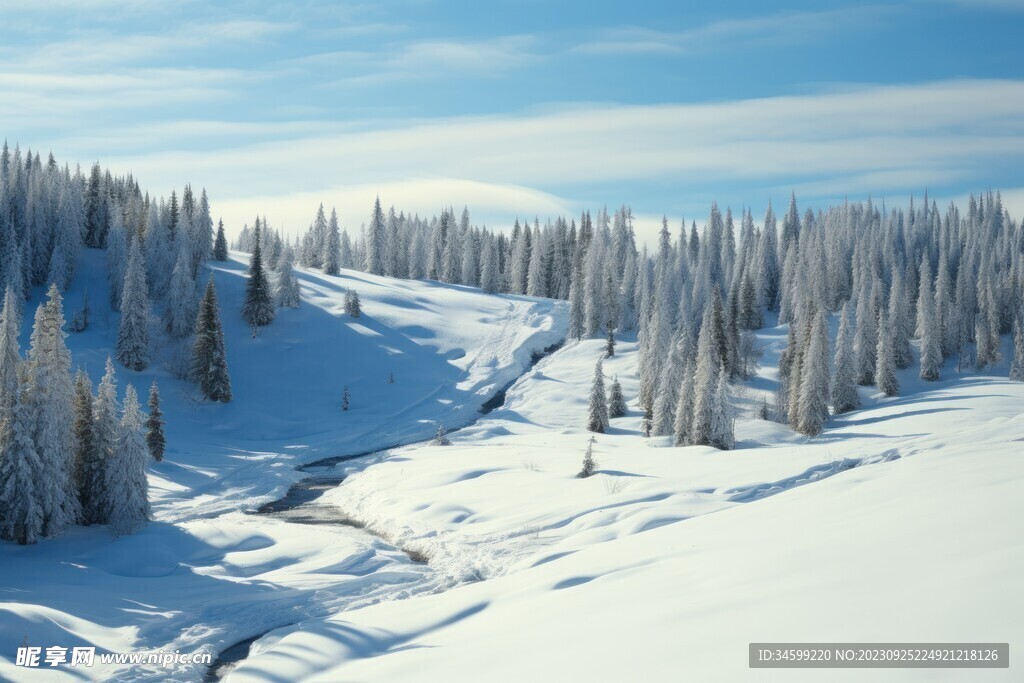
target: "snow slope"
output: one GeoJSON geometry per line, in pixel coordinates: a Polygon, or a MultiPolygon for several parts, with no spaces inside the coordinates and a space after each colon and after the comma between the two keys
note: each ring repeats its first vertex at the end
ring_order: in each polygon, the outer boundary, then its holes
{"type": "MultiPolygon", "coordinates": [[[[945,381],[925,385],[909,370],[899,375],[906,394],[889,400],[864,389],[865,409],[831,421],[825,434],[810,441],[779,425],[743,417],[737,423],[738,451],[669,447],[667,439],[641,439],[638,413],[613,421],[611,433],[597,437],[598,475],[576,480],[588,434],[582,430],[589,380],[602,343],[595,340],[569,346],[543,361],[508,391],[507,406],[454,436],[452,447],[403,448],[371,465],[347,465],[355,474],[315,503],[364,522],[398,543],[425,553],[449,586],[479,578],[490,580],[411,600],[385,603],[305,621],[262,638],[229,681],[306,680],[460,680],[486,670],[488,680],[757,680],[823,680],[822,671],[755,672],[747,668],[747,643],[759,641],[1011,642],[1011,669],[982,671],[892,670],[871,673],[871,680],[1011,680],[1024,662],[1017,645],[1024,635],[1023,542],[1008,522],[1023,515],[1021,447],[1024,436],[1024,385],[991,376],[957,376],[947,367],[945,381]]],[[[737,402],[754,405],[759,391],[771,390],[782,329],[764,330],[765,367],[737,402]]],[[[635,396],[635,345],[626,343],[604,367],[622,380],[627,398],[635,396]]],[[[827,680],[864,680],[864,672],[828,671],[827,680]]]]}
{"type": "MultiPolygon", "coordinates": [[[[532,354],[562,339],[566,325],[565,303],[523,297],[488,295],[473,289],[429,282],[409,282],[345,271],[339,278],[299,270],[304,305],[280,312],[276,321],[253,338],[238,313],[243,298],[245,266],[237,253],[231,262],[214,264],[235,401],[227,406],[198,402],[193,385],[173,378],[174,354],[164,351],[146,372],[136,373],[117,367],[121,394],[129,381],[143,396],[154,376],[162,387],[169,448],[164,461],[149,466],[155,521],[137,535],[113,540],[105,527],[79,528],[32,546],[0,545],[0,679],[57,678],[63,673],[13,668],[17,645],[94,645],[111,652],[158,649],[214,653],[246,637],[346,606],[400,597],[417,588],[428,569],[382,541],[350,527],[308,527],[244,513],[284,494],[290,484],[304,476],[294,466],[329,456],[362,453],[431,437],[440,423],[453,428],[474,420],[486,400],[529,366],[532,354]],[[363,303],[363,316],[355,320],[343,314],[344,288],[356,287],[363,303]],[[339,410],[343,385],[351,388],[351,411],[339,410]]],[[[65,298],[69,318],[87,289],[94,317],[90,330],[68,337],[74,361],[98,380],[117,333],[117,316],[106,311],[105,252],[86,250],[73,286],[65,298]]],[[[108,669],[74,669],[74,673],[97,679],[197,680],[202,666],[171,672],[154,667],[108,669]]],[[[30,319],[22,335],[23,351],[28,343],[30,319]]],[[[26,308],[33,312],[41,292],[26,308]]]]}

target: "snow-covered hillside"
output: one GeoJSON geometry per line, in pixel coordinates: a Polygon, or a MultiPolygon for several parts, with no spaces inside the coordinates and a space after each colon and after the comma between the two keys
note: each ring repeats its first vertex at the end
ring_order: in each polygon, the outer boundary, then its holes
{"type": "MultiPolygon", "coordinates": [[[[348,271],[336,278],[298,270],[304,302],[300,308],[284,311],[254,338],[239,314],[245,283],[245,264],[237,260],[214,265],[235,399],[228,406],[199,402],[193,384],[173,378],[174,359],[166,353],[142,374],[117,368],[122,392],[126,382],[143,392],[155,376],[162,387],[169,447],[163,462],[151,464],[149,473],[155,521],[138,534],[114,540],[105,527],[78,528],[33,546],[0,545],[0,679],[61,675],[12,667],[17,645],[96,645],[102,651],[122,652],[153,649],[217,652],[237,641],[313,615],[329,613],[332,599],[373,601],[421,578],[426,569],[387,544],[353,529],[303,527],[245,513],[279,497],[303,475],[295,466],[325,457],[355,454],[429,438],[440,424],[452,429],[474,420],[484,402],[528,368],[534,354],[564,338],[565,303],[511,296],[497,296],[458,286],[395,280],[348,271]],[[358,320],[342,314],[345,288],[358,290],[364,312],[358,320]],[[340,411],[342,391],[347,384],[351,393],[351,410],[340,411]]],[[[96,316],[87,332],[68,336],[74,363],[98,379],[117,332],[117,315],[106,312],[105,251],[85,250],[77,277],[64,299],[69,310],[79,306],[86,289],[96,316]]],[[[110,668],[73,670],[98,679],[146,677],[166,681],[169,672],[158,667],[110,668]]],[[[176,672],[185,681],[202,676],[202,666],[176,672]]],[[[27,345],[30,319],[23,332],[22,346],[27,345]]],[[[42,293],[36,292],[28,310],[34,309],[42,293]]]]}
{"type": "MultiPolygon", "coordinates": [[[[261,639],[229,680],[461,680],[469,671],[489,671],[488,680],[633,680],[637,679],[764,680],[766,673],[747,670],[747,643],[759,641],[1017,641],[1024,633],[1024,593],[1017,580],[1024,568],[1024,541],[1006,533],[1005,521],[1022,515],[1020,443],[1024,438],[1024,385],[986,376],[956,376],[935,385],[915,382],[911,371],[900,373],[908,394],[890,400],[864,389],[865,409],[832,421],[826,434],[809,441],[776,424],[743,417],[737,422],[739,449],[671,448],[667,439],[640,438],[638,413],[613,421],[610,432],[597,438],[598,476],[575,479],[589,434],[582,429],[589,378],[603,344],[591,340],[567,347],[544,360],[510,390],[505,407],[453,437],[453,446],[404,449],[360,472],[314,505],[360,520],[395,541],[424,553],[449,584],[487,579],[433,596],[376,605],[298,624],[261,639]]],[[[623,380],[627,396],[635,395],[635,344],[622,344],[605,369],[623,380]]],[[[960,671],[886,670],[885,680],[967,680],[960,671]]],[[[756,386],[770,386],[781,331],[769,328],[760,334],[769,351],[756,386]]],[[[1012,680],[1007,670],[970,671],[969,680],[1012,680]]],[[[787,671],[786,679],[821,680],[821,671],[787,671]]],[[[857,672],[829,671],[831,681],[857,677],[857,672]]],[[[1013,650],[1011,671],[1024,663],[1013,650]]]]}

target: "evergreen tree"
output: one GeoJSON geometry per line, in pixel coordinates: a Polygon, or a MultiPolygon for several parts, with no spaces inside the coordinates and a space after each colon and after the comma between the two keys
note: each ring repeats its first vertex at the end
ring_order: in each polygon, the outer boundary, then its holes
{"type": "Polygon", "coordinates": [[[118,492],[108,490],[106,470],[110,465],[117,443],[120,428],[119,418],[120,406],[118,401],[115,371],[112,361],[108,356],[106,363],[105,373],[98,388],[97,395],[93,404],[94,434],[94,459],[82,468],[80,475],[84,480],[80,485],[89,492],[83,512],[83,517],[87,524],[106,523],[111,500],[118,492]]]}
{"type": "MultiPolygon", "coordinates": [[[[889,298],[889,304],[888,313],[890,341],[893,357],[894,366],[898,369],[908,368],[913,362],[910,341],[913,331],[903,278],[898,268],[893,275],[889,298]]],[[[930,292],[930,282],[927,288],[930,292]]]]}
{"type": "Polygon", "coordinates": [[[609,422],[604,383],[602,359],[599,359],[596,365],[588,408],[587,430],[603,434],[609,428],[609,422]]]}
{"type": "Polygon", "coordinates": [[[920,378],[929,381],[935,381],[939,379],[941,367],[943,363],[942,346],[942,334],[936,311],[936,306],[932,288],[929,263],[926,256],[921,265],[918,306],[918,331],[921,341],[920,352],[920,378]]]}
{"type": "Polygon", "coordinates": [[[377,275],[384,275],[385,239],[385,220],[378,195],[375,201],[370,223],[367,232],[367,245],[365,267],[366,272],[377,275]]]}
{"type": "Polygon", "coordinates": [[[150,306],[143,258],[138,239],[132,242],[126,271],[120,307],[121,317],[117,341],[117,358],[120,363],[131,370],[140,371],[145,369],[149,362],[149,316],[150,306]]]}
{"type": "Polygon", "coordinates": [[[182,339],[188,336],[192,330],[191,324],[195,316],[196,287],[191,268],[192,253],[187,240],[184,235],[179,235],[178,251],[167,294],[164,316],[167,331],[177,339],[182,339]]]}
{"type": "Polygon", "coordinates": [[[437,446],[450,446],[451,442],[446,435],[447,433],[443,425],[439,423],[437,432],[433,441],[432,440],[432,445],[437,446]]]}
{"type": "Polygon", "coordinates": [[[107,521],[113,533],[118,536],[132,533],[143,527],[150,517],[150,507],[148,497],[148,483],[145,469],[149,454],[143,432],[143,423],[135,388],[129,384],[126,390],[117,444],[106,468],[106,487],[112,494],[108,502],[107,521]]]}
{"type": "Polygon", "coordinates": [[[834,414],[845,413],[860,407],[860,399],[856,387],[852,336],[849,309],[849,301],[842,308],[839,330],[836,341],[833,376],[831,387],[831,392],[834,414]]]}
{"type": "Polygon", "coordinates": [[[324,246],[324,253],[322,257],[323,271],[326,275],[337,276],[340,271],[340,259],[341,255],[340,234],[336,212],[333,207],[328,225],[326,238],[324,246]]]}
{"type": "Polygon", "coordinates": [[[46,536],[54,535],[78,521],[80,514],[77,491],[74,480],[73,387],[70,371],[71,359],[65,342],[64,319],[60,292],[56,285],[51,285],[48,294],[49,300],[37,309],[28,357],[29,369],[29,384],[28,393],[34,413],[34,442],[41,464],[41,470],[36,474],[40,505],[44,519],[43,531],[46,536]]]}
{"type": "Polygon", "coordinates": [[[1015,322],[1013,340],[1013,356],[1010,367],[1009,378],[1016,381],[1024,381],[1024,310],[1018,316],[1015,322]]]}
{"type": "MultiPolygon", "coordinates": [[[[878,334],[875,380],[879,390],[889,397],[899,394],[899,385],[895,374],[895,370],[890,343],[890,336],[886,334],[878,334]]],[[[883,310],[879,322],[879,329],[886,330],[888,322],[886,314],[883,310]]]]}
{"type": "Polygon", "coordinates": [[[213,276],[211,276],[204,296],[201,302],[196,324],[192,367],[193,375],[204,397],[210,400],[227,403],[232,400],[231,386],[224,345],[224,338],[219,315],[219,310],[213,276]]]}
{"type": "Polygon", "coordinates": [[[92,386],[87,374],[81,370],[76,374],[75,383],[74,411],[75,477],[82,514],[83,524],[90,524],[96,521],[90,514],[96,503],[94,497],[99,491],[94,487],[96,471],[102,472],[102,460],[97,449],[93,408],[92,386]]]}
{"type": "Polygon", "coordinates": [[[610,358],[615,355],[615,351],[616,342],[614,334],[614,327],[608,324],[608,329],[605,347],[605,357],[610,358]]]}
{"type": "Polygon", "coordinates": [[[145,422],[146,428],[146,440],[149,452],[156,461],[162,461],[166,446],[163,415],[160,405],[160,397],[157,383],[155,378],[151,384],[148,402],[149,412],[145,422]]]}
{"type": "Polygon", "coordinates": [[[228,245],[224,229],[223,220],[218,221],[217,231],[213,249],[213,256],[214,260],[221,262],[227,261],[228,257],[228,245]]]}
{"type": "Polygon", "coordinates": [[[350,407],[350,391],[348,385],[345,385],[343,389],[342,405],[341,406],[342,411],[348,411],[350,407]]]}
{"type": "Polygon", "coordinates": [[[294,252],[291,246],[285,246],[279,264],[275,298],[278,306],[284,308],[297,308],[300,304],[301,298],[299,284],[294,273],[294,252]]]}
{"type": "Polygon", "coordinates": [[[828,333],[823,313],[820,309],[815,316],[802,360],[800,393],[796,418],[798,431],[809,436],[815,436],[820,434],[828,417],[829,380],[828,359],[828,333]]]}
{"type": "Polygon", "coordinates": [[[578,262],[574,267],[569,293],[569,318],[567,335],[568,339],[582,339],[585,335],[584,303],[583,294],[584,289],[582,264],[578,262]]]}
{"type": "Polygon", "coordinates": [[[0,408],[0,474],[0,538],[24,545],[34,543],[44,532],[44,508],[41,498],[43,494],[36,486],[44,466],[33,441],[33,408],[26,377],[22,371],[17,390],[3,398],[0,408]]]}
{"type": "Polygon", "coordinates": [[[696,367],[694,372],[693,411],[688,443],[695,445],[708,445],[721,449],[728,449],[732,447],[732,422],[725,383],[728,378],[720,376],[725,372],[720,353],[714,322],[714,305],[712,301],[706,308],[703,322],[698,339],[696,367]]]}
{"type": "Polygon", "coordinates": [[[19,336],[21,325],[20,304],[13,290],[9,286],[5,292],[2,311],[0,311],[0,402],[6,397],[12,397],[18,391],[18,373],[21,362],[19,350],[19,336]]]}
{"type": "Polygon", "coordinates": [[[875,380],[877,346],[878,342],[877,325],[877,313],[874,309],[867,285],[862,288],[856,304],[856,329],[854,338],[855,366],[857,383],[863,386],[873,384],[875,380]]]}
{"type": "Polygon", "coordinates": [[[359,318],[361,315],[361,306],[359,297],[357,292],[352,289],[346,290],[344,307],[347,314],[354,318],[359,318]]]}
{"type": "Polygon", "coordinates": [[[620,383],[616,375],[609,390],[608,405],[608,414],[609,418],[617,418],[626,416],[627,408],[620,383]]]}
{"type": "Polygon", "coordinates": [[[274,319],[275,309],[270,289],[270,285],[263,268],[260,240],[260,229],[257,225],[255,232],[255,242],[251,257],[245,298],[242,309],[242,315],[247,324],[253,328],[268,325],[274,319]]]}
{"type": "Polygon", "coordinates": [[[675,417],[673,426],[674,446],[685,446],[690,444],[690,429],[693,423],[694,393],[694,362],[692,358],[688,358],[684,366],[678,393],[678,398],[675,410],[675,417]]]}
{"type": "Polygon", "coordinates": [[[597,438],[592,436],[588,442],[587,448],[584,456],[582,468],[578,475],[578,478],[587,478],[591,476],[596,472],[598,465],[593,456],[593,446],[597,438]]]}

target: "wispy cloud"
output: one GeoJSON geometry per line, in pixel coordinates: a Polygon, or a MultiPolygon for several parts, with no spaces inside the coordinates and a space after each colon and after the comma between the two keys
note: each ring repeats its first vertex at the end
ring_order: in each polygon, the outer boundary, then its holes
{"type": "Polygon", "coordinates": [[[673,55],[703,53],[715,50],[735,49],[740,46],[769,47],[820,39],[821,33],[837,28],[863,27],[873,24],[894,11],[891,7],[866,5],[860,7],[817,11],[787,12],[749,18],[719,20],[695,27],[672,31],[634,26],[618,27],[600,32],[598,36],[573,47],[574,52],[593,55],[625,55],[634,54],[673,55]]]}
{"type": "MultiPolygon", "coordinates": [[[[362,122],[356,130],[297,136],[287,141],[235,146],[200,152],[170,152],[108,159],[117,169],[130,170],[159,188],[187,178],[210,188],[213,199],[228,197],[256,208],[271,198],[307,190],[321,197],[349,186],[400,187],[408,193],[423,183],[470,179],[485,185],[530,188],[552,195],[585,194],[585,188],[598,184],[672,183],[684,187],[694,183],[745,183],[769,194],[773,188],[809,183],[807,192],[891,192],[956,178],[968,182],[982,176],[991,164],[1008,163],[1024,153],[1024,81],[967,80],[918,85],[864,87],[849,91],[690,105],[599,106],[530,115],[437,119],[374,127],[362,122]]],[[[283,216],[290,225],[306,218],[283,216]]],[[[666,207],[636,207],[654,213],[666,207]]],[[[386,199],[402,206],[402,195],[386,199]]],[[[627,195],[602,200],[631,200],[627,195]]]]}

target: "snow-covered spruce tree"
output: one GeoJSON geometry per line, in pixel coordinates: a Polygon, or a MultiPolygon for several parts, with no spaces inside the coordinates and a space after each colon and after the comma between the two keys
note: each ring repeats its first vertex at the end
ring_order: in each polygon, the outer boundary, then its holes
{"type": "Polygon", "coordinates": [[[480,272],[480,285],[483,290],[488,293],[494,293],[499,291],[501,277],[499,259],[496,241],[493,237],[487,235],[481,261],[480,272]]]}
{"type": "Polygon", "coordinates": [[[345,296],[344,309],[347,314],[354,318],[359,318],[361,315],[361,303],[357,292],[352,289],[347,289],[345,296]]]}
{"type": "Polygon", "coordinates": [[[137,371],[145,370],[149,363],[149,321],[150,305],[143,257],[139,239],[132,241],[125,277],[120,307],[121,315],[116,347],[118,361],[127,368],[137,371]]]}
{"type": "Polygon", "coordinates": [[[592,432],[603,433],[608,430],[609,424],[608,411],[606,401],[603,372],[603,361],[600,357],[596,365],[588,407],[587,429],[592,432]]]}
{"type": "Polygon", "coordinates": [[[686,366],[692,355],[692,343],[686,326],[682,326],[672,343],[669,357],[664,365],[659,390],[654,400],[652,434],[659,436],[666,436],[674,433],[675,420],[680,388],[683,382],[683,376],[686,366]]]}
{"type": "Polygon", "coordinates": [[[588,442],[583,461],[582,469],[577,476],[579,478],[587,478],[591,476],[596,472],[598,465],[593,456],[593,446],[596,440],[596,438],[592,436],[588,442]]]}
{"type": "Polygon", "coordinates": [[[718,408],[713,412],[712,429],[712,438],[708,445],[721,450],[730,450],[735,447],[734,424],[731,406],[728,396],[728,374],[723,364],[719,366],[718,381],[715,394],[715,402],[718,408]]]}
{"type": "Polygon", "coordinates": [[[1013,344],[1013,354],[1010,366],[1009,375],[1009,379],[1017,381],[1024,381],[1024,307],[1018,315],[1014,325],[1013,344]]]}
{"type": "Polygon", "coordinates": [[[113,533],[118,536],[129,534],[141,529],[150,518],[150,507],[148,497],[148,483],[145,470],[149,455],[143,431],[143,423],[137,395],[133,386],[129,384],[126,389],[117,444],[106,468],[106,487],[112,494],[108,502],[107,521],[113,533]]]}
{"type": "MultiPolygon", "coordinates": [[[[112,310],[119,310],[122,294],[122,289],[128,264],[129,250],[129,236],[122,220],[118,217],[114,220],[107,237],[107,274],[110,287],[110,305],[112,310]]],[[[138,242],[136,238],[131,242],[138,242]]]]}
{"type": "Polygon", "coordinates": [[[707,445],[721,449],[731,449],[732,422],[726,393],[722,390],[720,373],[724,371],[724,365],[721,360],[713,318],[714,303],[710,301],[706,308],[698,340],[696,364],[694,375],[694,397],[692,421],[687,443],[695,445],[707,445]]]}
{"type": "Polygon", "coordinates": [[[275,310],[274,302],[268,279],[264,270],[260,242],[260,226],[255,229],[254,247],[251,256],[245,298],[242,309],[242,317],[250,327],[255,328],[270,324],[274,318],[275,310]]]}
{"type": "Polygon", "coordinates": [[[294,273],[294,252],[291,246],[285,246],[278,267],[275,297],[278,306],[284,308],[297,308],[301,301],[299,285],[294,273]]]}
{"type": "Polygon", "coordinates": [[[351,399],[350,391],[348,385],[345,385],[343,389],[342,403],[341,406],[342,411],[348,411],[350,407],[350,397],[351,399]]]}
{"type": "Polygon", "coordinates": [[[13,396],[18,388],[18,373],[21,362],[19,350],[19,336],[21,325],[20,303],[11,287],[6,287],[2,311],[0,311],[0,402],[6,396],[13,396]]]}
{"type": "Polygon", "coordinates": [[[323,272],[327,275],[335,276],[339,274],[340,270],[340,258],[341,254],[340,245],[340,233],[336,211],[333,207],[328,224],[326,236],[324,244],[324,253],[322,254],[323,272]]]}
{"type": "Polygon", "coordinates": [[[626,415],[627,409],[622,390],[621,385],[616,375],[609,389],[608,404],[608,414],[610,419],[622,417],[626,415]]]}
{"type": "Polygon", "coordinates": [[[693,420],[694,392],[694,386],[693,382],[695,362],[692,356],[687,359],[683,369],[675,412],[673,427],[674,445],[679,446],[690,445],[690,430],[693,420]]]}
{"type": "Polygon", "coordinates": [[[439,424],[434,440],[432,441],[432,445],[437,446],[450,446],[451,442],[446,435],[447,431],[442,424],[439,424]]]}
{"type": "Polygon", "coordinates": [[[218,222],[217,230],[213,248],[213,256],[214,260],[221,262],[227,261],[228,257],[228,245],[224,229],[223,221],[221,218],[218,222]]]}
{"type": "Polygon", "coordinates": [[[612,358],[615,354],[615,350],[616,342],[614,334],[614,327],[608,324],[607,330],[607,334],[605,348],[605,358],[612,358]]]}
{"type": "MultiPolygon", "coordinates": [[[[875,378],[876,386],[888,397],[896,396],[899,392],[899,384],[895,374],[895,369],[890,342],[890,334],[878,334],[875,378]]],[[[887,330],[888,318],[884,310],[879,317],[879,330],[887,330]]]]}
{"type": "Polygon", "coordinates": [[[92,393],[92,385],[87,374],[79,369],[75,378],[74,415],[75,480],[77,487],[79,500],[82,511],[82,523],[87,524],[94,522],[87,514],[95,506],[93,479],[98,468],[103,464],[98,452],[95,436],[95,422],[93,412],[94,399],[92,393]]]}
{"type": "Polygon", "coordinates": [[[43,515],[43,533],[47,536],[58,534],[68,526],[77,522],[81,512],[74,480],[73,385],[70,373],[71,358],[65,342],[64,320],[60,290],[54,283],[48,291],[48,301],[37,308],[28,357],[29,379],[28,394],[34,414],[34,443],[40,458],[41,470],[36,473],[40,507],[43,515]]]}
{"type": "Polygon", "coordinates": [[[858,384],[864,386],[873,384],[875,380],[877,346],[878,342],[877,324],[878,316],[873,307],[869,284],[862,286],[856,305],[856,328],[854,336],[854,344],[856,379],[858,384]]]}
{"type": "Polygon", "coordinates": [[[83,497],[83,518],[86,524],[106,523],[110,500],[117,493],[108,491],[106,470],[109,466],[115,450],[119,433],[119,417],[120,407],[117,397],[117,389],[115,371],[112,361],[108,356],[106,363],[105,373],[100,383],[93,406],[94,432],[94,460],[82,463],[79,472],[80,480],[80,489],[88,490],[89,494],[83,497]]]}
{"type": "Polygon", "coordinates": [[[860,407],[860,399],[856,388],[853,346],[849,308],[850,304],[846,302],[842,309],[839,328],[836,341],[831,388],[831,397],[835,414],[841,414],[856,409],[860,407]]]}
{"type": "Polygon", "coordinates": [[[942,334],[936,310],[935,299],[933,293],[928,258],[924,257],[922,264],[920,274],[919,297],[918,301],[917,328],[920,338],[920,378],[927,381],[937,381],[940,376],[940,369],[943,363],[942,346],[942,334]]]}
{"type": "Polygon", "coordinates": [[[375,200],[375,201],[366,237],[367,244],[365,260],[365,271],[375,275],[384,275],[384,261],[386,248],[385,241],[385,220],[379,196],[375,200]]]}
{"type": "Polygon", "coordinates": [[[820,434],[829,415],[828,408],[829,391],[828,344],[828,333],[823,311],[819,309],[814,318],[803,356],[800,377],[801,381],[797,413],[797,430],[812,437],[820,434]]]}
{"type": "Polygon", "coordinates": [[[182,235],[179,239],[177,247],[177,256],[171,277],[163,316],[167,331],[176,339],[183,339],[191,333],[196,310],[196,284],[192,275],[191,264],[192,254],[187,239],[182,235]]]}
{"type": "Polygon", "coordinates": [[[898,369],[904,369],[910,367],[913,362],[913,357],[911,352],[910,339],[914,331],[911,319],[903,276],[897,268],[893,274],[889,297],[888,315],[890,340],[892,350],[894,366],[898,369]]]}
{"type": "Polygon", "coordinates": [[[567,339],[581,339],[585,336],[584,305],[583,292],[584,288],[582,264],[578,262],[574,267],[569,293],[569,301],[570,307],[567,339]]]}
{"type": "Polygon", "coordinates": [[[166,446],[163,415],[160,403],[159,389],[155,378],[151,385],[148,400],[149,411],[145,422],[146,428],[146,440],[150,455],[157,461],[162,461],[166,446]]]}
{"type": "Polygon", "coordinates": [[[0,468],[0,538],[24,545],[34,543],[44,532],[44,511],[41,498],[42,492],[36,487],[43,465],[35,446],[33,436],[33,406],[29,395],[26,372],[19,372],[21,376],[16,390],[4,397],[0,405],[0,468]]]}
{"type": "Polygon", "coordinates": [[[223,334],[213,276],[211,276],[201,303],[195,327],[195,338],[192,357],[192,374],[204,397],[210,400],[225,403],[232,401],[231,384],[227,365],[223,334]]]}

